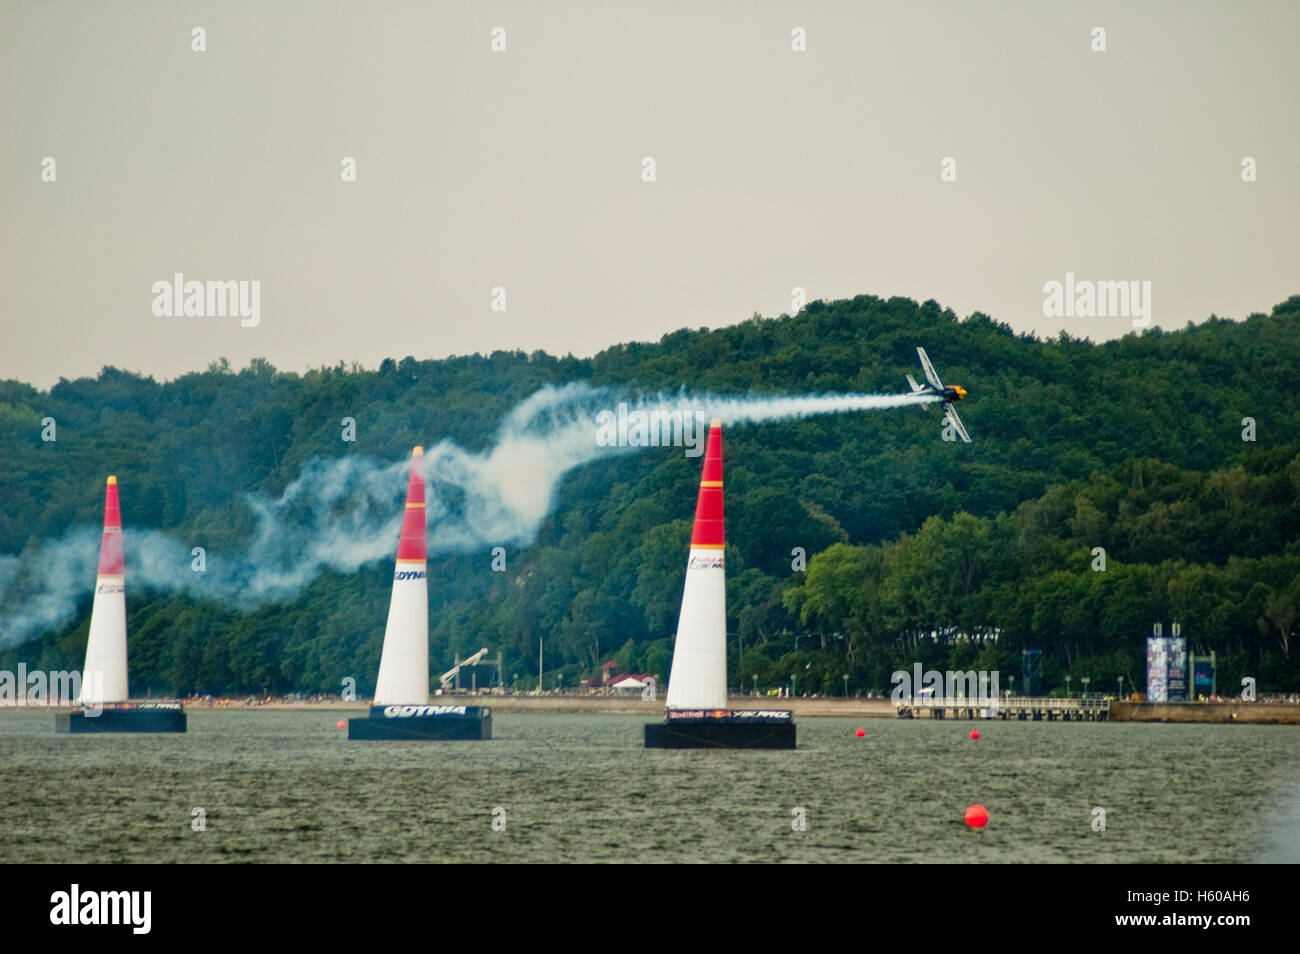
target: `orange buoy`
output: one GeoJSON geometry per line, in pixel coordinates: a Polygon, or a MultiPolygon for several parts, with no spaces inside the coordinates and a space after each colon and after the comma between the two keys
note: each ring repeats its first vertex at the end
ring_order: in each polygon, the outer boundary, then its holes
{"type": "Polygon", "coordinates": [[[972,730],[969,737],[973,740],[977,740],[980,738],[980,734],[978,730],[972,730]]]}
{"type": "Polygon", "coordinates": [[[347,726],[344,720],[339,720],[337,724],[337,729],[343,729],[347,726]]]}
{"type": "Polygon", "coordinates": [[[865,729],[859,727],[856,731],[856,735],[859,739],[865,736],[865,729]]]}
{"type": "Polygon", "coordinates": [[[988,814],[984,807],[978,804],[974,804],[967,808],[965,815],[965,820],[968,826],[974,828],[981,828],[985,827],[988,821],[988,814]]]}

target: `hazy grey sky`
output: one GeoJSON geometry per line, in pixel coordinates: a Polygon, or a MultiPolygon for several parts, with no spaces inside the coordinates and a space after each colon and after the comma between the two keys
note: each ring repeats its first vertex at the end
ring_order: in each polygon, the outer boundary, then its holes
{"type": "Polygon", "coordinates": [[[1291,3],[626,3],[43,3],[0,0],[0,375],[45,386],[111,365],[170,378],[226,355],[237,367],[260,355],[282,368],[516,348],[588,355],[612,343],[790,311],[793,286],[816,298],[871,294],[932,298],[964,315],[978,309],[1018,329],[1106,338],[1131,330],[1129,318],[1045,318],[1043,284],[1074,272],[1080,279],[1151,281],[1153,322],[1170,329],[1213,313],[1240,318],[1300,291],[1299,4],[1291,3]],[[188,279],[260,281],[260,324],[242,328],[238,318],[154,317],[152,284],[178,272],[188,279]],[[356,157],[357,182],[341,181],[341,161],[356,157]],[[493,287],[506,288],[506,312],[490,310],[493,287]],[[506,29],[506,52],[491,52],[492,28],[506,29]],[[957,181],[941,182],[941,160],[955,158],[957,181]],[[1241,181],[1245,156],[1257,160],[1257,182],[1241,181]],[[641,181],[644,156],[655,158],[657,182],[641,181]],[[191,50],[193,27],[205,28],[207,52],[191,50]],[[806,29],[807,52],[791,50],[794,28],[806,29]],[[1105,28],[1106,52],[1093,52],[1093,27],[1105,28]],[[41,180],[45,156],[56,160],[56,181],[41,180]]]}

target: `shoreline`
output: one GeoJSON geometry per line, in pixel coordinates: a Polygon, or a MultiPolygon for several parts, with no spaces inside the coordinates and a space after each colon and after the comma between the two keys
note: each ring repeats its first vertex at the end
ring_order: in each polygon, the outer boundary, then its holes
{"type": "MultiPolygon", "coordinates": [[[[430,705],[475,705],[491,707],[495,713],[520,712],[546,712],[580,714],[617,714],[662,717],[666,710],[663,699],[648,703],[637,696],[630,697],[573,695],[509,696],[443,694],[430,696],[430,705]]],[[[779,699],[733,695],[728,697],[728,708],[737,710],[758,709],[792,711],[795,717],[827,717],[896,718],[896,709],[888,699],[859,699],[809,698],[779,699]]],[[[369,711],[370,701],[345,702],[340,700],[247,702],[247,696],[239,699],[218,699],[213,705],[182,699],[186,711],[314,711],[364,714],[369,711]]],[[[77,707],[66,705],[0,705],[0,709],[40,709],[54,712],[71,711],[77,707]]],[[[132,699],[133,704],[178,700],[132,699]]]]}
{"type": "MultiPolygon", "coordinates": [[[[1111,701],[1107,721],[1127,723],[1300,725],[1300,703],[1159,703],[1111,701]]],[[[662,699],[650,703],[634,697],[571,695],[518,695],[504,696],[460,694],[430,695],[430,705],[475,705],[491,707],[497,714],[522,712],[609,715],[640,715],[649,718],[662,717],[667,709],[662,699]]],[[[780,699],[731,695],[727,698],[729,710],[790,710],[796,719],[830,717],[874,719],[897,719],[897,710],[889,699],[796,698],[780,699]]],[[[182,699],[186,711],[310,711],[365,714],[370,708],[370,701],[346,702],[339,700],[248,702],[248,697],[213,700],[213,704],[182,699]]],[[[56,713],[74,711],[80,707],[64,704],[19,704],[11,702],[0,705],[0,710],[42,710],[56,713]]],[[[133,705],[177,700],[133,699],[133,705]]],[[[998,719],[961,719],[962,723],[998,722],[998,719]]]]}

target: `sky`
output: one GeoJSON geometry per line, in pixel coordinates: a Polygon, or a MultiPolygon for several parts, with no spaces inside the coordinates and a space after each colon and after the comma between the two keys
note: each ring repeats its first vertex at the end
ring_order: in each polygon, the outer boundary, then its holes
{"type": "Polygon", "coordinates": [[[1152,324],[1171,330],[1214,314],[1241,319],[1300,292],[1300,127],[1298,114],[1300,5],[1292,3],[724,2],[170,3],[0,2],[0,376],[46,387],[111,366],[170,379],[226,356],[236,368],[263,356],[281,370],[515,349],[587,356],[616,343],[798,310],[797,287],[811,300],[868,294],[933,299],[963,316],[979,310],[1019,331],[1107,339],[1133,331],[1133,315],[1046,314],[1046,282],[1123,280],[1148,289],[1152,324]],[[257,283],[257,319],[171,314],[157,287],[180,273],[188,281],[257,283]]]}

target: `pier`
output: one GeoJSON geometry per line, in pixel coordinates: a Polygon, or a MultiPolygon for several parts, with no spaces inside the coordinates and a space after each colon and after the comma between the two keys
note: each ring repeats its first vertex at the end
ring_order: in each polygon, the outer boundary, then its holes
{"type": "Polygon", "coordinates": [[[941,699],[918,698],[898,706],[898,718],[918,718],[925,715],[932,719],[993,719],[1027,721],[1106,721],[1109,713],[1110,699],[1094,694],[1086,696],[1070,698],[1050,697],[1006,697],[995,702],[987,699],[941,699]]]}

